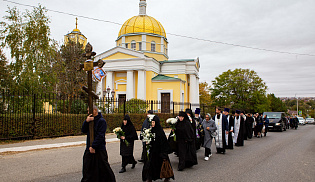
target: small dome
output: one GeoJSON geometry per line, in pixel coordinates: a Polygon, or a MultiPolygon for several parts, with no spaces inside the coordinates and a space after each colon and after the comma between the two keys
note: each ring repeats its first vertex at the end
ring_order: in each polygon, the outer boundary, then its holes
{"type": "Polygon", "coordinates": [[[118,37],[119,37],[122,35],[133,33],[150,33],[160,35],[166,38],[166,34],[164,29],[161,23],[154,18],[150,16],[146,15],[137,15],[139,16],[135,16],[127,20],[122,26],[119,32],[118,37]]]}

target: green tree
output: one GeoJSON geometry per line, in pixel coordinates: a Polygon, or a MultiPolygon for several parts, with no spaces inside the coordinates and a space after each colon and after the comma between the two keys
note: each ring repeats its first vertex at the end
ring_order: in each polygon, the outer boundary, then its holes
{"type": "Polygon", "coordinates": [[[87,84],[87,79],[86,72],[84,71],[77,71],[77,69],[80,63],[84,63],[85,59],[83,56],[84,51],[81,44],[70,41],[69,41],[67,45],[62,45],[60,52],[59,58],[57,60],[53,65],[56,76],[58,80],[57,89],[58,93],[60,93],[66,95],[72,96],[76,95],[80,93],[82,89],[82,86],[87,84]]]}
{"type": "Polygon", "coordinates": [[[207,82],[203,82],[199,83],[199,98],[201,106],[202,104],[211,105],[212,103],[212,101],[210,91],[210,87],[207,82]]]}
{"type": "Polygon", "coordinates": [[[0,85],[0,89],[2,90],[6,90],[12,82],[12,77],[9,70],[8,65],[8,64],[7,60],[3,51],[0,46],[0,82],[1,80],[0,85]]]}
{"type": "Polygon", "coordinates": [[[228,107],[240,109],[249,112],[258,112],[254,109],[263,109],[265,108],[258,105],[264,104],[267,101],[265,100],[267,87],[264,81],[259,77],[255,71],[247,69],[243,69],[239,68],[234,70],[229,70],[216,77],[214,81],[212,81],[211,96],[213,100],[215,105],[221,107],[228,107]]]}
{"type": "Polygon", "coordinates": [[[1,35],[2,43],[9,48],[12,60],[10,64],[10,71],[14,76],[13,89],[15,90],[35,93],[52,91],[54,89],[55,81],[51,65],[57,53],[57,47],[54,41],[50,37],[49,19],[46,14],[47,10],[40,5],[31,11],[27,10],[22,13],[15,7],[7,10],[8,15],[3,17],[7,22],[1,22],[1,35]]]}
{"type": "Polygon", "coordinates": [[[287,107],[286,109],[285,103],[283,103],[279,97],[277,97],[273,94],[269,94],[268,93],[267,98],[269,102],[269,108],[270,110],[268,111],[277,112],[287,112],[287,107]]]}

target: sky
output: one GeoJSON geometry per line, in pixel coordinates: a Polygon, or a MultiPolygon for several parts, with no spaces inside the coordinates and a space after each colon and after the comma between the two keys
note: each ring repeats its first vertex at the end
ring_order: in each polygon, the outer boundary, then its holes
{"type": "MultiPolygon", "coordinates": [[[[315,0],[147,0],[147,15],[151,16],[160,21],[165,29],[169,43],[169,59],[189,59],[199,57],[201,66],[199,76],[201,81],[210,83],[218,76],[229,69],[233,70],[237,68],[254,70],[265,81],[268,88],[267,93],[273,93],[278,97],[315,97],[315,0]],[[284,52],[307,54],[312,56],[286,54],[250,49],[177,36],[169,34],[175,34],[213,41],[284,52]]],[[[122,25],[113,24],[105,21],[115,22],[122,24],[131,17],[139,14],[139,0],[55,0],[51,1],[43,0],[10,0],[19,3],[36,6],[40,4],[48,9],[78,15],[78,28],[88,39],[96,53],[101,53],[116,46],[115,41],[122,25]],[[88,19],[79,16],[94,18],[99,20],[88,19]]],[[[72,31],[75,27],[75,16],[48,11],[50,19],[51,37],[62,44],[64,35],[72,31]]],[[[4,20],[7,8],[16,6],[22,11],[33,8],[11,3],[7,1],[0,0],[0,21],[4,20]]]]}

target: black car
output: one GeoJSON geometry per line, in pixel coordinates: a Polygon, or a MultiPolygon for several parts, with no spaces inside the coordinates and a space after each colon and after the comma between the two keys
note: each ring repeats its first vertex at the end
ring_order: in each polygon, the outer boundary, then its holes
{"type": "Polygon", "coordinates": [[[286,131],[286,122],[285,113],[283,112],[264,112],[262,116],[267,115],[268,119],[269,117],[269,122],[268,129],[271,130],[284,131],[286,131]]]}

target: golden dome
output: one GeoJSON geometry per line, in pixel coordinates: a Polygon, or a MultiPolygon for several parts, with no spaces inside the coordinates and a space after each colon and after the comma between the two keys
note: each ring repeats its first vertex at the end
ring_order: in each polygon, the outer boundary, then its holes
{"type": "Polygon", "coordinates": [[[139,16],[135,16],[127,20],[122,26],[119,32],[118,37],[119,37],[122,35],[132,33],[148,33],[157,34],[162,36],[166,38],[166,34],[164,29],[161,23],[154,18],[150,16],[146,15],[137,15],[139,16]]]}

